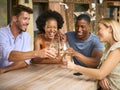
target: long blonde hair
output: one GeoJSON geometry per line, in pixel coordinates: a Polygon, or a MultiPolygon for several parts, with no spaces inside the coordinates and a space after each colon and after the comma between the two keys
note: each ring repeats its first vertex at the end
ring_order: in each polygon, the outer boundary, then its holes
{"type": "MultiPolygon", "coordinates": [[[[120,23],[119,23],[115,20],[111,18],[103,18],[97,23],[100,23],[107,27],[111,27],[112,29],[113,39],[118,42],[119,40],[120,42],[120,23]]],[[[107,48],[105,49],[109,49],[110,46],[107,42],[107,48]]]]}
{"type": "Polygon", "coordinates": [[[112,28],[113,32],[113,37],[115,41],[120,41],[120,24],[116,21],[114,19],[108,18],[103,18],[97,23],[100,23],[106,26],[107,27],[111,26],[110,27],[112,28]]]}

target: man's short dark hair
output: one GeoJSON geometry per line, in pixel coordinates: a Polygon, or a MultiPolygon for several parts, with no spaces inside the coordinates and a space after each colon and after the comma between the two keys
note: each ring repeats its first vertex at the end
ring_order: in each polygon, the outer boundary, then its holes
{"type": "Polygon", "coordinates": [[[90,16],[86,14],[81,14],[75,19],[78,20],[84,20],[90,23],[91,21],[90,16]]]}
{"type": "Polygon", "coordinates": [[[14,6],[12,11],[12,15],[18,16],[22,11],[24,11],[30,14],[34,13],[33,12],[33,10],[29,7],[22,5],[19,4],[19,5],[14,6]]]}

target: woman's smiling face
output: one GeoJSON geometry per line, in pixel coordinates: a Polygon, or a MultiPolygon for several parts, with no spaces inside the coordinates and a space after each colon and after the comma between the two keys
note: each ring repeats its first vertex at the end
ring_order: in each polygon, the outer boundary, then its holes
{"type": "Polygon", "coordinates": [[[106,26],[100,23],[98,25],[98,36],[100,37],[100,41],[103,42],[107,42],[112,33],[111,34],[111,30],[110,27],[106,27],[106,26]]]}
{"type": "Polygon", "coordinates": [[[52,19],[49,19],[47,20],[44,28],[45,28],[45,35],[48,37],[46,38],[53,39],[54,38],[57,32],[58,28],[57,21],[56,20],[51,18],[52,19]]]}

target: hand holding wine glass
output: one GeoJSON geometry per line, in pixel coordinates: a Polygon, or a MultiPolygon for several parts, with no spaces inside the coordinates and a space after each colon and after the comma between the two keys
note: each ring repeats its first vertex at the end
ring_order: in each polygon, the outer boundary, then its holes
{"type": "Polygon", "coordinates": [[[52,48],[55,53],[57,57],[58,55],[58,47],[57,43],[54,38],[51,40],[50,46],[51,50],[52,48]]]}
{"type": "Polygon", "coordinates": [[[50,49],[51,47],[54,51],[56,55],[56,60],[61,60],[62,59],[61,56],[62,56],[64,52],[63,49],[62,42],[61,42],[59,37],[56,37],[52,39],[50,45],[50,49]]]}

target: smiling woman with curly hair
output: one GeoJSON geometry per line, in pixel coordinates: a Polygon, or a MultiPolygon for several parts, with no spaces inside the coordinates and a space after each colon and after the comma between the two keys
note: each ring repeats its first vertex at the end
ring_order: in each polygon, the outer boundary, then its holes
{"type": "MultiPolygon", "coordinates": [[[[36,24],[38,29],[40,33],[36,36],[34,46],[34,48],[36,51],[42,49],[46,48],[50,48],[51,40],[52,42],[54,38],[54,43],[55,43],[57,44],[56,35],[60,28],[61,29],[62,27],[64,22],[63,19],[62,15],[56,11],[48,10],[46,11],[45,11],[40,15],[38,17],[36,21],[36,24]]],[[[43,58],[35,58],[30,61],[33,63],[59,63],[62,61],[59,59],[55,60],[57,59],[43,58]]]]}
{"type": "Polygon", "coordinates": [[[37,27],[40,32],[41,33],[45,33],[45,28],[44,28],[46,24],[47,21],[51,19],[54,19],[57,23],[57,30],[61,29],[63,25],[64,21],[63,20],[63,16],[62,18],[61,14],[58,13],[58,12],[50,10],[48,10],[44,12],[39,16],[38,17],[36,21],[36,23],[37,27]]]}

